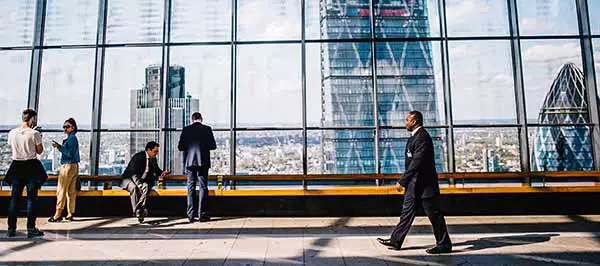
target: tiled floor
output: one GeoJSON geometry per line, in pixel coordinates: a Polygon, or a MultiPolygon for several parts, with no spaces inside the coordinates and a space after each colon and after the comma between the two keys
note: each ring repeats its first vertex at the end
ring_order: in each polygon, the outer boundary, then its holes
{"type": "MultiPolygon", "coordinates": [[[[80,218],[77,222],[50,224],[40,217],[37,226],[47,234],[42,238],[34,240],[26,239],[24,230],[20,230],[16,238],[7,238],[4,230],[0,236],[0,264],[71,264],[76,265],[103,264],[244,265],[291,265],[296,264],[319,265],[534,265],[554,264],[563,265],[600,265],[600,216],[569,215],[565,216],[500,216],[446,217],[454,246],[454,253],[444,255],[428,255],[424,249],[435,243],[426,217],[418,217],[401,251],[392,251],[376,242],[376,237],[386,237],[399,218],[389,217],[291,218],[218,218],[211,222],[189,224],[185,218],[148,218],[146,224],[138,224],[135,218],[80,218]]],[[[19,219],[19,226],[24,227],[24,219],[19,219]]],[[[2,219],[2,224],[6,224],[6,219],[2,219]]]]}

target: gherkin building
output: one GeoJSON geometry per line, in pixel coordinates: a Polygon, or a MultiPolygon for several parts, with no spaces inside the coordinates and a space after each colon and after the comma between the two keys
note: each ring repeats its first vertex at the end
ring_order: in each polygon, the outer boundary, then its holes
{"type": "MultiPolygon", "coordinates": [[[[559,171],[582,170],[593,170],[593,160],[590,131],[587,126],[547,126],[537,128],[534,139],[532,162],[532,171],[559,171]]],[[[538,120],[539,124],[585,124],[590,122],[588,110],[587,91],[584,81],[584,74],[575,64],[567,63],[561,68],[546,96],[539,114],[538,120]]]]}

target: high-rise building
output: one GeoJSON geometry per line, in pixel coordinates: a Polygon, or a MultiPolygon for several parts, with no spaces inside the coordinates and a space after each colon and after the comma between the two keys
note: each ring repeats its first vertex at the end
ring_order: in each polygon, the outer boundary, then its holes
{"type": "MultiPolygon", "coordinates": [[[[155,65],[145,68],[145,86],[141,89],[131,90],[131,119],[131,129],[155,129],[160,128],[160,121],[162,98],[161,82],[162,70],[161,65],[155,65]]],[[[168,73],[169,74],[167,91],[168,97],[167,101],[168,115],[167,126],[170,128],[181,128],[190,123],[192,113],[199,111],[199,100],[185,95],[185,69],[181,66],[170,66],[168,73]]],[[[178,135],[173,133],[168,133],[165,143],[167,162],[166,160],[167,167],[171,172],[178,173],[182,172],[182,161],[177,147],[178,135]]],[[[155,132],[132,132],[130,136],[130,154],[133,154],[143,148],[147,141],[153,140],[158,141],[158,134],[155,132]]]]}
{"type": "MultiPolygon", "coordinates": [[[[426,42],[408,41],[404,42],[380,42],[376,43],[377,89],[379,124],[383,126],[404,125],[404,117],[410,110],[418,110],[422,112],[426,123],[437,123],[439,119],[431,43],[426,42]]],[[[321,44],[322,104],[322,126],[340,127],[355,126],[374,126],[374,98],[372,80],[372,55],[370,42],[333,42],[321,44]]],[[[374,0],[376,38],[411,38],[428,37],[430,33],[426,0],[398,0],[394,1],[374,0]]],[[[325,172],[338,173],[371,173],[376,172],[373,132],[366,130],[338,130],[334,134],[326,135],[321,139],[325,143],[333,143],[335,158],[325,158],[323,168],[325,172]]],[[[370,15],[370,0],[345,1],[333,0],[321,0],[321,34],[324,39],[371,38],[370,15]]],[[[405,147],[409,134],[400,130],[380,130],[380,163],[382,173],[396,173],[404,170],[405,147]]],[[[444,170],[444,153],[442,147],[436,146],[436,161],[438,170],[444,170]]],[[[434,129],[429,131],[435,140],[441,137],[440,131],[434,129]]]]}
{"type": "MultiPolygon", "coordinates": [[[[593,159],[590,133],[590,129],[585,126],[547,126],[545,127],[538,127],[535,133],[532,160],[532,170],[537,171],[593,170],[593,159]]],[[[585,85],[584,74],[575,64],[568,63],[561,68],[545,98],[538,119],[539,124],[583,124],[590,123],[587,99],[587,89],[585,85]]]]}
{"type": "MultiPolygon", "coordinates": [[[[169,98],[168,102],[169,116],[169,128],[182,128],[191,123],[191,115],[199,110],[199,99],[192,99],[189,95],[184,98],[169,98]]],[[[178,146],[179,134],[173,132],[167,134],[166,143],[167,167],[172,173],[183,173],[183,160],[182,153],[178,151],[178,146]]]]}

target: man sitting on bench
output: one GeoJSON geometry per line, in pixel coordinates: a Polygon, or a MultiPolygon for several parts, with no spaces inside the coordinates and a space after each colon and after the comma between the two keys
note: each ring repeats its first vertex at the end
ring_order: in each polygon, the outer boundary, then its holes
{"type": "Polygon", "coordinates": [[[165,177],[169,172],[161,170],[158,165],[156,157],[159,151],[159,143],[151,141],[146,144],[145,151],[142,151],[135,154],[130,161],[127,167],[121,176],[121,187],[130,193],[133,214],[137,217],[139,222],[143,224],[144,217],[148,215],[146,204],[147,195],[154,185],[158,176],[165,177]]]}

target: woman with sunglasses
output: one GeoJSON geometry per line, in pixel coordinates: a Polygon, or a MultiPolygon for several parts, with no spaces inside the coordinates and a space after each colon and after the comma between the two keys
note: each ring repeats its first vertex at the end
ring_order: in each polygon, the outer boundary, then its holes
{"type": "Polygon", "coordinates": [[[77,130],[77,124],[73,118],[69,118],[64,123],[63,128],[64,132],[67,136],[60,144],[54,141],[52,145],[61,152],[61,165],[59,173],[57,188],[57,200],[56,211],[53,217],[49,218],[48,222],[58,222],[62,221],[62,212],[66,202],[68,215],[65,220],[72,221],[75,210],[75,204],[77,192],[77,185],[80,157],[78,140],[76,136],[77,130]]]}

